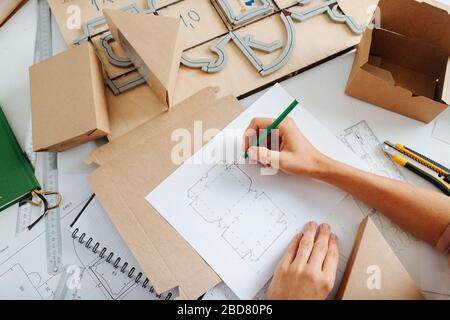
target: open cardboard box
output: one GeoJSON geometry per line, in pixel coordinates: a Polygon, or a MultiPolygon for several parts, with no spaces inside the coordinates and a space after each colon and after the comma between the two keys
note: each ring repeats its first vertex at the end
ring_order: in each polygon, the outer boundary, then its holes
{"type": "Polygon", "coordinates": [[[450,99],[450,33],[443,30],[450,30],[450,7],[438,6],[430,0],[421,3],[414,0],[383,0],[379,3],[381,28],[366,31],[359,45],[348,83],[346,93],[353,96],[409,117],[426,123],[430,122],[446,109],[450,99]]]}

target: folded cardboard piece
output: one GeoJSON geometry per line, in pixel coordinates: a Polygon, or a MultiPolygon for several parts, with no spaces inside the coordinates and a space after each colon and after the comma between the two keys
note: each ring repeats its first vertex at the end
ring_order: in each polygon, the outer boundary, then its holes
{"type": "Polygon", "coordinates": [[[341,283],[337,298],[343,300],[422,300],[423,296],[413,280],[401,263],[371,219],[368,217],[361,223],[352,252],[347,264],[347,268],[341,283]]]}
{"type": "MultiPolygon", "coordinates": [[[[145,199],[146,195],[159,185],[163,180],[176,170],[177,166],[171,159],[172,149],[180,142],[171,140],[173,130],[180,129],[187,130],[193,139],[199,135],[194,136],[194,126],[200,122],[204,131],[211,128],[222,129],[243,111],[236,98],[229,96],[217,99],[215,89],[207,88],[166,112],[147,122],[123,136],[94,151],[87,161],[101,165],[88,179],[89,183],[121,235],[135,256],[144,272],[158,292],[163,292],[178,286],[182,298],[195,299],[220,282],[219,278],[196,252],[145,199]]],[[[193,153],[200,148],[201,144],[191,141],[193,153]]]]}
{"type": "Polygon", "coordinates": [[[30,87],[33,137],[33,147],[35,151],[48,151],[57,152],[65,150],[88,141],[100,138],[109,134],[109,120],[101,65],[95,53],[93,46],[88,42],[78,47],[71,49],[30,67],[30,87]]]}
{"type": "Polygon", "coordinates": [[[0,27],[5,23],[14,12],[20,8],[20,6],[26,3],[26,1],[20,0],[2,0],[0,3],[0,27]]]}
{"type": "Polygon", "coordinates": [[[173,106],[173,98],[178,71],[182,53],[182,47],[180,39],[180,19],[153,15],[149,15],[144,13],[129,13],[118,10],[104,10],[105,17],[111,32],[115,40],[120,42],[140,74],[142,75],[159,99],[168,107],[173,106]]]}
{"type": "MultiPolygon", "coordinates": [[[[107,1],[65,0],[48,0],[49,5],[52,13],[59,25],[62,36],[65,42],[69,46],[74,46],[74,41],[83,36],[85,31],[84,24],[87,22],[102,17],[102,9],[121,9],[133,4],[138,6],[142,10],[148,10],[148,0],[121,0],[107,1]]],[[[93,33],[100,33],[108,29],[103,25],[99,26],[91,26],[93,33]]]]}
{"type": "Polygon", "coordinates": [[[414,0],[382,0],[379,5],[380,13],[381,29],[366,30],[358,47],[355,60],[347,86],[346,93],[353,96],[417,120],[428,123],[445,110],[450,102],[450,33],[442,30],[450,30],[450,6],[445,10],[442,5],[438,7],[434,6],[435,1],[418,2],[414,0]]]}

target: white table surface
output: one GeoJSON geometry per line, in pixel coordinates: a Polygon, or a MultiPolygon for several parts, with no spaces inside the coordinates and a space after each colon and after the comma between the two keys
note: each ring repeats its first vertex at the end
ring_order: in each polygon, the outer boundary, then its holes
{"type": "MultiPolygon", "coordinates": [[[[421,151],[445,165],[450,166],[450,143],[434,138],[433,132],[437,122],[446,123],[450,126],[450,108],[431,124],[425,124],[402,116],[345,95],[344,90],[354,57],[354,53],[349,53],[283,82],[282,86],[327,127],[335,134],[365,119],[381,141],[388,140],[399,142],[421,151]]],[[[21,145],[24,145],[29,113],[29,99],[28,68],[33,62],[37,12],[36,0],[31,0],[4,26],[0,30],[0,103],[21,145]]],[[[59,169],[61,173],[87,173],[95,168],[84,166],[84,157],[100,143],[92,142],[59,155],[59,169]]],[[[0,247],[14,237],[17,206],[0,214],[0,247]]],[[[66,47],[54,22],[53,24],[53,40],[54,54],[63,51],[66,47]]],[[[408,172],[403,172],[410,182],[433,189],[428,183],[408,172]]],[[[241,101],[244,107],[248,106],[260,96],[262,91],[241,101]]],[[[450,4],[450,0],[440,0],[445,3],[450,4]]]]}

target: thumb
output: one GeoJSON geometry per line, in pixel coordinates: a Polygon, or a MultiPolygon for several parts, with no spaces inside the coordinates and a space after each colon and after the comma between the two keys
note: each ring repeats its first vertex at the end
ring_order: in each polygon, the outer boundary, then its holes
{"type": "Polygon", "coordinates": [[[279,166],[280,153],[279,152],[270,150],[264,147],[251,147],[248,151],[248,155],[251,160],[257,161],[262,164],[265,165],[270,165],[270,166],[278,168],[279,166]]]}

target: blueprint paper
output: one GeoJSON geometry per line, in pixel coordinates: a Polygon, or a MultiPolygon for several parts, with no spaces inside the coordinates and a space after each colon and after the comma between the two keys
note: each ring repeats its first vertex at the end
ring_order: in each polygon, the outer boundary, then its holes
{"type": "MultiPolygon", "coordinates": [[[[60,192],[65,195],[60,211],[61,219],[63,265],[79,267],[82,271],[80,280],[80,288],[77,293],[76,299],[87,300],[125,300],[129,299],[146,300],[159,299],[156,295],[129,278],[111,265],[76,240],[72,238],[71,224],[92,193],[85,181],[85,175],[59,175],[60,192]]],[[[49,275],[47,271],[45,223],[39,223],[32,231],[22,233],[4,250],[0,252],[0,299],[11,299],[44,300],[53,299],[62,274],[49,275]]],[[[82,232],[86,232],[87,238],[92,237],[117,255],[123,257],[123,262],[127,261],[129,265],[138,268],[137,263],[119,235],[99,203],[94,199],[78,221],[76,225],[82,232]]]]}
{"type": "MultiPolygon", "coordinates": [[[[238,155],[227,153],[225,158],[229,160],[241,157],[242,133],[253,117],[277,118],[294,99],[280,86],[276,85],[203,148],[145,198],[189,242],[240,299],[252,299],[271,277],[276,265],[295,234],[299,232],[309,220],[314,220],[320,222],[327,221],[330,211],[346,196],[344,192],[320,182],[279,173],[273,176],[260,176],[261,167],[254,165],[236,165],[233,161],[197,164],[218,149],[216,145],[226,141],[226,150],[233,150],[235,146],[227,144],[237,143],[238,155]],[[228,135],[235,135],[237,140],[229,139],[228,135]]],[[[297,123],[307,138],[319,149],[334,159],[363,168],[364,166],[346,147],[303,108],[298,106],[290,115],[297,123]]]]}

